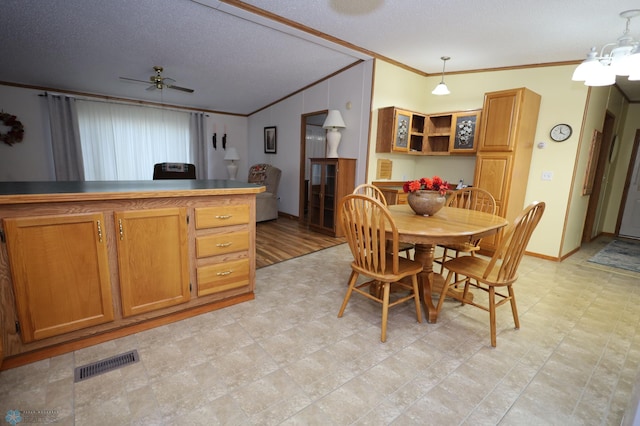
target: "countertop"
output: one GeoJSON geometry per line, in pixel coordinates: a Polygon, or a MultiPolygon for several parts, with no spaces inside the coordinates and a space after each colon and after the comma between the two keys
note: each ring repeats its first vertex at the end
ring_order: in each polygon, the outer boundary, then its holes
{"type": "Polygon", "coordinates": [[[196,196],[219,195],[254,194],[264,192],[266,187],[244,182],[229,180],[194,180],[188,179],[172,180],[121,181],[44,181],[22,182],[0,182],[0,204],[19,204],[55,201],[59,202],[72,201],[87,201],[132,198],[159,198],[177,196],[196,196]]]}

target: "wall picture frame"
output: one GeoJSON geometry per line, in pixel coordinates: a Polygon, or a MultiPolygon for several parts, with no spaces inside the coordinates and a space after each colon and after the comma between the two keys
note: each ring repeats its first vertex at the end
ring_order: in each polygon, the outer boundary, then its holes
{"type": "Polygon", "coordinates": [[[272,126],[268,127],[264,127],[264,153],[270,153],[275,154],[277,151],[277,130],[276,126],[272,126]]]}

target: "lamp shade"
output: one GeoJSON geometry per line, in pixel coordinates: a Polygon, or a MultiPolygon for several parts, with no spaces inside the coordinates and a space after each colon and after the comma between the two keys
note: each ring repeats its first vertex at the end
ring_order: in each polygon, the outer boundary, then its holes
{"type": "Polygon", "coordinates": [[[329,110],[328,114],[324,122],[323,127],[325,129],[330,129],[345,128],[346,126],[339,110],[329,110]]]}
{"type": "Polygon", "coordinates": [[[235,147],[230,147],[226,149],[224,160],[233,160],[231,161],[239,160],[240,158],[235,147]]]}
{"type": "Polygon", "coordinates": [[[437,95],[446,95],[450,94],[450,92],[448,88],[444,82],[441,82],[436,86],[432,92],[432,94],[437,95]]]}

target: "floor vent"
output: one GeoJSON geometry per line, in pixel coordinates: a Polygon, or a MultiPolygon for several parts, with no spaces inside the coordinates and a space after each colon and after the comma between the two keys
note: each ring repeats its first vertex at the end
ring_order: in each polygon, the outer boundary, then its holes
{"type": "Polygon", "coordinates": [[[139,361],[139,355],[136,349],[135,350],[125,353],[76,368],[74,372],[74,382],[79,382],[100,374],[117,369],[124,366],[135,363],[139,361]]]}

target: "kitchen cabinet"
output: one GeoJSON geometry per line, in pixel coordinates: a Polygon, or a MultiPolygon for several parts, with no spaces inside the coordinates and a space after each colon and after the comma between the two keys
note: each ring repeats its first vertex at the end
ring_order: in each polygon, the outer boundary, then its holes
{"type": "Polygon", "coordinates": [[[418,151],[422,151],[426,121],[426,115],[394,107],[379,108],[378,117],[378,127],[376,148],[376,152],[395,152],[406,153],[418,151]]]}
{"type": "Polygon", "coordinates": [[[481,110],[460,111],[427,115],[393,107],[379,108],[378,117],[378,126],[376,152],[395,152],[416,155],[428,155],[473,154],[477,151],[477,139],[480,122],[481,110]]]}
{"type": "Polygon", "coordinates": [[[255,195],[265,188],[235,181],[166,180],[130,182],[0,182],[0,368],[10,368],[100,343],[203,313],[253,299],[255,282],[255,195]]]}
{"type": "Polygon", "coordinates": [[[185,207],[157,209],[134,210],[115,212],[117,252],[120,288],[123,316],[126,317],[186,302],[190,299],[189,284],[189,264],[187,238],[187,216],[185,207]]]}
{"type": "Polygon", "coordinates": [[[448,152],[454,154],[475,154],[477,150],[479,129],[481,116],[481,110],[473,110],[475,111],[457,112],[452,114],[448,152]]]}
{"type": "Polygon", "coordinates": [[[248,288],[250,281],[250,265],[249,261],[250,237],[250,204],[240,204],[233,206],[218,206],[195,209],[196,226],[196,247],[198,296],[202,296],[242,288],[248,288]]]}
{"type": "MultiPolygon", "coordinates": [[[[489,191],[496,199],[497,214],[508,219],[511,224],[524,207],[526,190],[541,98],[540,95],[526,88],[517,88],[508,90],[486,93],[483,107],[474,180],[475,186],[489,191]]],[[[482,251],[489,253],[495,250],[502,234],[500,233],[492,238],[483,239],[481,243],[482,251]]]]}
{"type": "Polygon", "coordinates": [[[309,228],[337,237],[345,235],[337,222],[337,207],[341,198],[353,192],[355,185],[355,173],[356,159],[342,158],[311,158],[310,163],[310,173],[308,219],[309,228]]]}
{"type": "Polygon", "coordinates": [[[108,259],[104,215],[100,213],[5,218],[3,222],[18,320],[18,327],[25,343],[112,321],[114,317],[108,259]]]}

